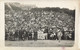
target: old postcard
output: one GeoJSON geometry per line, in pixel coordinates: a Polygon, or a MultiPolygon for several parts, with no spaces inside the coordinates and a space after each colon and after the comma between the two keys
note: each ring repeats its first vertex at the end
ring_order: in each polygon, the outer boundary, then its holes
{"type": "Polygon", "coordinates": [[[0,45],[2,47],[1,49],[5,50],[5,49],[9,50],[12,49],[12,50],[16,49],[16,48],[20,50],[28,49],[32,49],[36,50],[34,49],[41,50],[42,49],[46,50],[50,49],[55,50],[53,49],[58,50],[78,50],[78,22],[79,18],[78,13],[79,8],[78,10],[79,5],[78,0],[68,0],[70,1],[66,0],[65,1],[63,0],[50,0],[52,1],[48,0],[28,0],[24,1],[20,0],[19,2],[19,0],[15,1],[7,0],[9,1],[2,1],[0,4],[1,8],[2,7],[0,12],[1,16],[0,15],[1,19],[1,32],[0,37],[1,35],[0,40],[1,44],[0,45]]]}

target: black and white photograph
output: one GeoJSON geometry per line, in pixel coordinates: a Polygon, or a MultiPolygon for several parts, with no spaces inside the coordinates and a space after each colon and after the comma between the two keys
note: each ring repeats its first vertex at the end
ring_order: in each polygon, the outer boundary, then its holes
{"type": "Polygon", "coordinates": [[[5,14],[4,12],[5,18],[5,46],[8,47],[72,47],[74,46],[75,38],[75,11],[76,11],[74,7],[68,6],[65,4],[64,6],[62,5],[63,6],[58,6],[59,4],[59,2],[57,6],[54,2],[47,2],[47,4],[45,3],[40,3],[42,2],[36,3],[28,3],[24,2],[26,3],[20,2],[6,2],[4,5],[5,10],[4,8],[5,14]]]}

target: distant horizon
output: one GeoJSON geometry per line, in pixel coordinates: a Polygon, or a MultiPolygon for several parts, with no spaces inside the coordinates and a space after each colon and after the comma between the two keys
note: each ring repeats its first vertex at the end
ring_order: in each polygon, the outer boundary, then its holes
{"type": "Polygon", "coordinates": [[[29,1],[31,2],[20,2],[20,4],[29,5],[34,5],[38,7],[39,8],[52,7],[59,7],[60,9],[65,8],[69,9],[70,10],[75,10],[76,9],[75,6],[76,5],[74,1],[73,2],[71,1],[56,1],[58,2],[53,1],[55,2],[49,1],[50,2],[46,1],[41,2],[35,1],[36,2],[31,1],[33,2],[29,1]]]}
{"type": "Polygon", "coordinates": [[[23,2],[9,2],[12,3],[19,3],[23,5],[33,5],[39,8],[52,7],[58,7],[62,9],[62,8],[66,8],[70,10],[75,10],[76,8],[76,2],[74,1],[28,1],[30,0],[23,2]]]}
{"type": "Polygon", "coordinates": [[[33,6],[35,8],[56,8],[65,9],[74,10],[76,9],[72,9],[65,7],[56,7],[58,6],[55,7],[51,6],[53,7],[48,6],[40,7],[33,4],[22,4],[18,2],[13,2],[14,5],[18,4],[21,4],[17,6],[24,6],[22,5],[27,6],[33,6]],[[17,4],[15,4],[15,3],[16,3],[17,4]]]}

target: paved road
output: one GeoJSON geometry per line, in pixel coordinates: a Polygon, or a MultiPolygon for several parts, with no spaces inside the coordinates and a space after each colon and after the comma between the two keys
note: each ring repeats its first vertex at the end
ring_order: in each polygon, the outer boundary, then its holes
{"type": "Polygon", "coordinates": [[[20,47],[61,47],[65,46],[66,47],[70,47],[74,45],[74,41],[70,40],[61,40],[60,44],[57,40],[36,40],[38,41],[31,40],[27,40],[25,41],[5,41],[5,46],[13,46],[17,47],[15,46],[20,47]]]}

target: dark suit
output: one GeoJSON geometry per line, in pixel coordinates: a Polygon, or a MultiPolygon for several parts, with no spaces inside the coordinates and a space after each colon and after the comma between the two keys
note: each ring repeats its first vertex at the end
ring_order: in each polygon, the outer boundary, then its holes
{"type": "Polygon", "coordinates": [[[34,35],[34,40],[37,40],[37,32],[35,30],[34,35]]]}

